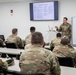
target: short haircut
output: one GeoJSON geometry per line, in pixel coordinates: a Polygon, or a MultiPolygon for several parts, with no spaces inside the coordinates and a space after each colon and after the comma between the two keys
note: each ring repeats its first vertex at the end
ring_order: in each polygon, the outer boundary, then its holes
{"type": "Polygon", "coordinates": [[[17,28],[13,28],[12,30],[12,34],[14,34],[19,31],[18,30],[17,28]]]}
{"type": "Polygon", "coordinates": [[[64,35],[61,39],[61,44],[66,45],[68,45],[70,42],[69,38],[65,36],[64,35]]]}
{"type": "Polygon", "coordinates": [[[30,32],[35,32],[35,27],[30,27],[30,32]]]}
{"type": "Polygon", "coordinates": [[[61,33],[57,33],[56,36],[57,37],[61,37],[61,33]]]}
{"type": "Polygon", "coordinates": [[[31,40],[32,44],[42,44],[43,40],[43,36],[42,33],[38,32],[34,32],[32,35],[32,36],[31,40]]]}
{"type": "Polygon", "coordinates": [[[68,20],[68,18],[66,17],[62,18],[68,20]]]}

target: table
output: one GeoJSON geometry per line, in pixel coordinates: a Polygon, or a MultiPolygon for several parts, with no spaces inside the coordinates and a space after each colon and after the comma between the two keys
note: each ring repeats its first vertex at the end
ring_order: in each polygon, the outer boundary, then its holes
{"type": "Polygon", "coordinates": [[[0,53],[13,54],[18,55],[25,50],[23,49],[17,49],[5,48],[0,48],[0,53]]]}
{"type": "MultiPolygon", "coordinates": [[[[68,67],[60,66],[61,70],[61,75],[76,75],[76,68],[68,67]]],[[[20,71],[19,64],[19,60],[13,60],[15,61],[15,65],[8,67],[8,70],[14,71],[18,71],[19,72],[20,71]]],[[[1,59],[4,61],[7,59],[5,58],[0,58],[1,59]]]]}

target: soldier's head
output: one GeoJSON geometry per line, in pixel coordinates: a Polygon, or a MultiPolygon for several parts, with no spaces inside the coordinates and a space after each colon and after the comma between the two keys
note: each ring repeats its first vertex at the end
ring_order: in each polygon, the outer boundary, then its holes
{"type": "Polygon", "coordinates": [[[61,37],[62,36],[61,33],[58,33],[57,32],[56,37],[61,37]]]}
{"type": "Polygon", "coordinates": [[[69,38],[65,36],[64,35],[61,39],[61,44],[66,45],[68,45],[70,42],[69,38]]]}
{"type": "Polygon", "coordinates": [[[30,31],[31,33],[35,32],[35,27],[31,26],[33,27],[30,27],[30,31]]]}
{"type": "Polygon", "coordinates": [[[33,44],[41,44],[42,46],[43,42],[43,37],[42,33],[38,32],[34,32],[32,35],[31,42],[33,44]]]}
{"type": "Polygon", "coordinates": [[[13,28],[12,30],[12,34],[13,34],[17,35],[18,33],[18,29],[17,28],[13,28]]]}
{"type": "Polygon", "coordinates": [[[63,19],[63,23],[66,24],[68,19],[69,18],[65,17],[63,19]]]}

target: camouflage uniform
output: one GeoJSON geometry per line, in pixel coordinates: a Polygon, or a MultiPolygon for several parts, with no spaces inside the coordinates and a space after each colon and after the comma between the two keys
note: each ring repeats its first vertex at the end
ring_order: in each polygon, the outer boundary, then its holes
{"type": "Polygon", "coordinates": [[[2,48],[3,44],[3,41],[0,37],[0,45],[2,48]]]}
{"type": "Polygon", "coordinates": [[[75,57],[74,52],[76,53],[75,49],[73,47],[66,45],[62,45],[62,44],[58,46],[57,46],[53,49],[53,53],[57,54],[56,55],[56,56],[61,57],[75,57]]]}
{"type": "Polygon", "coordinates": [[[31,42],[31,40],[32,34],[30,34],[26,36],[25,41],[25,45],[32,43],[31,42]]]}
{"type": "Polygon", "coordinates": [[[65,26],[64,22],[63,24],[61,24],[59,29],[57,29],[57,30],[62,32],[62,36],[64,36],[64,35],[69,37],[70,39],[71,37],[71,26],[68,22],[65,26]]]}
{"type": "Polygon", "coordinates": [[[23,40],[22,42],[21,38],[16,35],[12,34],[14,35],[10,35],[7,39],[7,42],[14,43],[16,43],[18,47],[23,47],[24,45],[23,44],[23,40]]]}
{"type": "Polygon", "coordinates": [[[0,60],[0,70],[7,70],[8,68],[8,63],[7,62],[3,62],[1,58],[0,60]]]}
{"type": "Polygon", "coordinates": [[[61,39],[62,38],[57,38],[53,40],[52,39],[50,46],[54,46],[53,47],[60,45],[61,39]]]}
{"type": "Polygon", "coordinates": [[[30,44],[25,45],[25,49],[24,47],[25,50],[31,47],[33,45],[30,44]]]}
{"type": "Polygon", "coordinates": [[[42,73],[46,75],[60,75],[61,70],[57,59],[52,52],[41,47],[41,45],[31,45],[31,47],[30,47],[24,51],[20,57],[19,65],[21,70],[21,72],[29,74],[28,73],[30,74],[33,73],[42,73]]]}

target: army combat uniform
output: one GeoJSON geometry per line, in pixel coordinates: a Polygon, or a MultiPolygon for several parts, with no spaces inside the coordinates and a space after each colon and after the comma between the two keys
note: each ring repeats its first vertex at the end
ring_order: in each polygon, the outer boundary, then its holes
{"type": "Polygon", "coordinates": [[[61,71],[58,61],[54,54],[52,52],[41,47],[41,45],[31,45],[31,47],[30,47],[24,51],[20,57],[19,64],[21,72],[29,74],[34,73],[42,73],[46,75],[60,75],[61,71]]]}
{"type": "Polygon", "coordinates": [[[7,62],[3,62],[1,58],[0,60],[0,70],[7,70],[8,68],[8,63],[7,62]]]}
{"type": "Polygon", "coordinates": [[[75,57],[74,52],[76,53],[75,49],[67,45],[62,45],[62,44],[58,46],[56,46],[53,50],[53,54],[54,52],[56,56],[61,57],[75,57]]]}
{"type": "Polygon", "coordinates": [[[32,34],[30,34],[26,36],[25,41],[25,45],[32,43],[31,42],[31,40],[32,34]]]}
{"type": "Polygon", "coordinates": [[[0,45],[2,48],[3,44],[3,41],[0,37],[0,45]]]}
{"type": "Polygon", "coordinates": [[[68,22],[65,26],[64,22],[63,24],[61,24],[59,29],[57,29],[57,31],[61,31],[62,32],[62,36],[64,36],[64,35],[70,38],[68,39],[71,39],[71,29],[72,29],[70,24],[68,22]]]}
{"type": "Polygon", "coordinates": [[[7,39],[7,42],[12,43],[16,43],[18,47],[23,47],[24,46],[23,42],[20,37],[17,37],[19,36],[12,34],[14,35],[10,35],[7,39]]]}
{"type": "Polygon", "coordinates": [[[61,44],[60,41],[61,43],[61,38],[59,37],[51,41],[50,48],[57,46],[61,44]]]}

